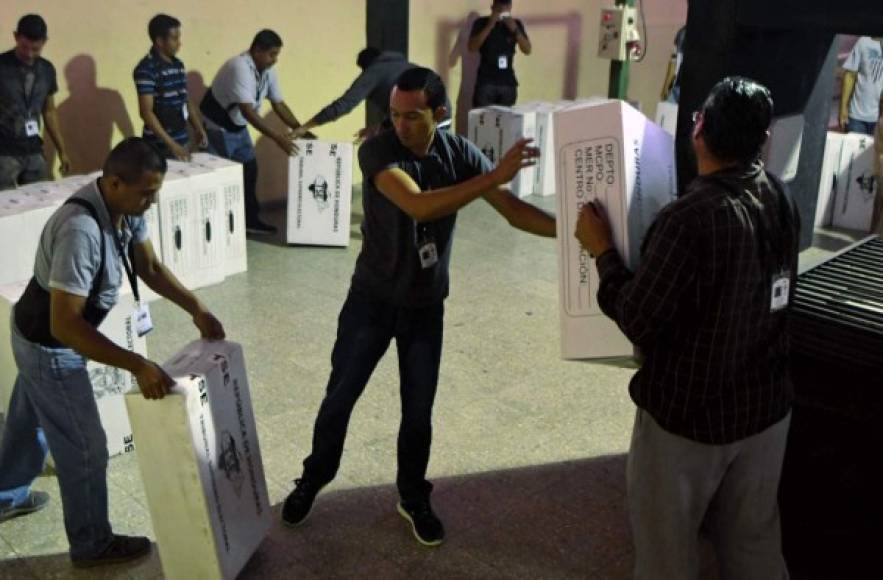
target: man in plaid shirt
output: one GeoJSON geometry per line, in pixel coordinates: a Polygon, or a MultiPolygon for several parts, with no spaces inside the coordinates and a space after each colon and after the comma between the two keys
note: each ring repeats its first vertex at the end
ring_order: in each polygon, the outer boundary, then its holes
{"type": "Polygon", "coordinates": [[[753,81],[732,76],[716,84],[695,119],[692,136],[700,174],[680,199],[663,209],[644,239],[640,265],[634,273],[628,270],[614,248],[606,216],[597,203],[586,206],[580,217],[575,235],[596,260],[601,279],[598,298],[601,307],[644,354],[643,364],[630,383],[630,395],[638,407],[628,462],[628,496],[636,552],[635,579],[696,579],[699,530],[708,531],[716,548],[721,578],[788,578],[781,550],[777,492],[790,418],[793,391],[788,372],[788,345],[785,331],[786,315],[795,284],[800,226],[797,213],[780,183],[765,172],[759,159],[774,109],[769,90],[753,81]]]}

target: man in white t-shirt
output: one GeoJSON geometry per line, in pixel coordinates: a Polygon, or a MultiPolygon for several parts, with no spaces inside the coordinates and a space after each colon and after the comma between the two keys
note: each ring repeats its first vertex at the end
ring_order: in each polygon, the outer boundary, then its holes
{"type": "Polygon", "coordinates": [[[256,195],[257,173],[254,145],[248,130],[249,124],[275,142],[288,155],[297,154],[297,148],[289,131],[284,133],[272,128],[259,114],[262,102],[268,99],[279,118],[292,130],[301,125],[283,100],[274,66],[281,50],[282,40],[274,31],[264,29],[256,35],[249,50],[228,60],[216,75],[200,106],[205,122],[210,152],[220,156],[243,164],[246,213],[246,228],[249,233],[266,234],[275,233],[275,228],[259,220],[259,206],[256,195]]]}
{"type": "Polygon", "coordinates": [[[844,72],[841,96],[839,121],[841,129],[846,132],[855,132],[870,135],[874,135],[879,115],[879,103],[883,89],[883,37],[860,37],[843,66],[844,72]]]}

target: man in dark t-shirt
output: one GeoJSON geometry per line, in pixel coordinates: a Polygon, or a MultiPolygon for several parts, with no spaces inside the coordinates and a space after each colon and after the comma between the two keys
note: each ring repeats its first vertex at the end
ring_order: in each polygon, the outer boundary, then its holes
{"type": "Polygon", "coordinates": [[[457,211],[481,196],[515,227],[542,236],[555,237],[555,218],[518,199],[503,187],[524,167],[534,165],[539,152],[524,138],[509,150],[495,169],[472,143],[437,127],[446,114],[446,91],[439,76],[426,68],[413,68],[401,74],[389,98],[393,127],[366,141],[359,151],[359,161],[363,176],[363,243],[348,296],[340,314],[330,379],[315,423],[311,454],[304,462],[304,472],[284,504],[282,520],[293,527],[306,520],[318,491],[335,477],[340,463],[349,417],[372,372],[394,338],[397,345],[401,383],[402,419],[398,442],[398,466],[397,485],[401,499],[398,508],[420,543],[434,547],[442,542],[445,530],[428,502],[433,485],[425,479],[432,435],[431,416],[438,380],[442,343],[444,302],[449,290],[449,264],[457,211]]]}
{"type": "Polygon", "coordinates": [[[492,105],[513,106],[517,99],[517,88],[518,84],[514,71],[513,63],[516,46],[527,56],[531,53],[532,47],[522,21],[511,16],[512,2],[496,0],[492,4],[490,16],[478,18],[473,24],[468,45],[470,52],[480,52],[480,61],[473,100],[473,107],[482,107],[492,105]]]}
{"type": "Polygon", "coordinates": [[[20,19],[15,34],[15,48],[0,55],[0,190],[14,188],[18,186],[47,179],[50,173],[43,155],[42,122],[53,142],[59,159],[61,173],[66,174],[71,169],[61,134],[53,95],[58,91],[55,69],[51,62],[40,56],[47,41],[47,26],[43,18],[35,14],[27,14],[20,19]]]}

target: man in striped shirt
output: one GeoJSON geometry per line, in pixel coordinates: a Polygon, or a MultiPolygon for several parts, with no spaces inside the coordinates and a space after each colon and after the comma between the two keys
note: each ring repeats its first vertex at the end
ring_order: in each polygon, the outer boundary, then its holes
{"type": "Polygon", "coordinates": [[[721,578],[787,579],[781,547],[777,494],[794,392],[789,378],[786,316],[795,284],[800,226],[796,210],[779,182],[764,172],[759,153],[769,134],[773,105],[768,89],[746,78],[730,77],[717,84],[696,116],[692,136],[699,174],[682,197],[662,210],[646,236],[636,272],[628,270],[612,244],[608,222],[597,204],[588,205],[579,218],[576,237],[596,260],[600,277],[598,303],[645,356],[630,384],[630,395],[638,407],[627,468],[629,507],[635,545],[635,579],[697,579],[699,530],[708,531],[716,549],[721,578]]]}
{"type": "Polygon", "coordinates": [[[143,136],[166,157],[181,160],[188,160],[190,156],[190,146],[187,125],[189,120],[196,134],[199,147],[207,147],[208,141],[199,111],[189,100],[186,83],[186,70],[183,63],[175,57],[181,46],[181,24],[179,20],[164,14],[158,14],[149,22],[148,31],[152,44],[150,51],[137,65],[133,74],[139,98],[139,113],[144,123],[143,136]]]}

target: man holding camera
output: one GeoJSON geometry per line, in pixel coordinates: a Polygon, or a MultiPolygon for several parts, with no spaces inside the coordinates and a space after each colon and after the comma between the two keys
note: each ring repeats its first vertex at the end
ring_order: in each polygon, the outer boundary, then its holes
{"type": "Polygon", "coordinates": [[[522,22],[511,15],[512,5],[511,0],[494,0],[490,16],[478,18],[473,24],[467,48],[472,52],[480,52],[480,61],[473,100],[473,108],[495,105],[513,106],[516,102],[518,83],[514,72],[513,63],[516,46],[527,56],[532,52],[532,46],[522,22]]]}

